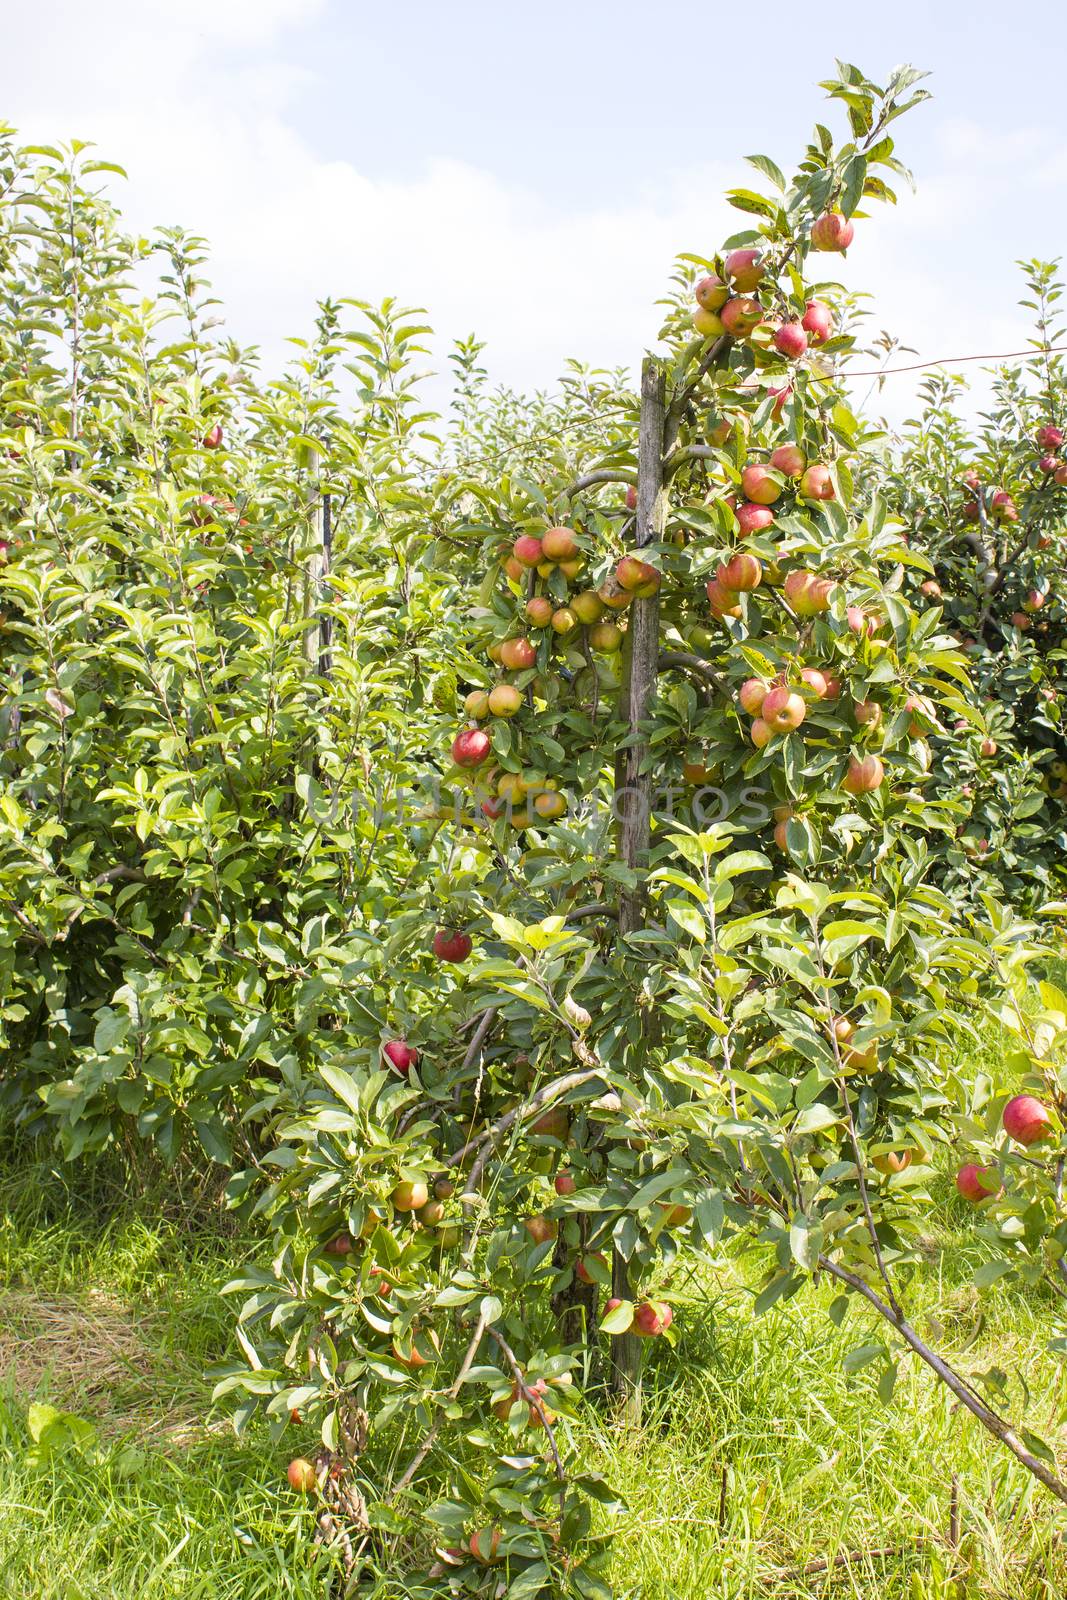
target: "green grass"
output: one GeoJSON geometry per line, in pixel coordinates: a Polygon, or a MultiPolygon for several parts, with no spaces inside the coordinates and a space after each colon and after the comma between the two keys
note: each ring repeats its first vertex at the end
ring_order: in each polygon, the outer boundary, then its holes
{"type": "MultiPolygon", "coordinates": [[[[231,1354],[230,1310],[215,1291],[247,1248],[208,1195],[171,1193],[138,1199],[105,1167],[70,1174],[9,1145],[0,1156],[0,1596],[29,1600],[269,1600],[329,1594],[329,1558],[312,1548],[313,1516],[283,1485],[286,1452],[259,1433],[238,1442],[221,1418],[209,1416],[207,1368],[231,1354]],[[144,1451],[140,1470],[128,1475],[72,1458],[41,1468],[28,1464],[27,1406],[45,1398],[95,1421],[105,1442],[135,1439],[144,1451]]],[[[819,1286],[756,1322],[750,1314],[752,1267],[738,1261],[692,1288],[680,1306],[678,1346],[658,1349],[648,1377],[645,1424],[638,1434],[623,1434],[591,1410],[572,1429],[584,1463],[604,1471],[628,1500],[618,1523],[614,1582],[626,1600],[743,1600],[766,1595],[784,1600],[948,1600],[1051,1600],[1067,1592],[1067,1519],[921,1368],[905,1362],[892,1402],[883,1407],[867,1371],[847,1379],[840,1359],[873,1330],[859,1309],[837,1330],[825,1314],[833,1291],[819,1286]],[[958,1477],[963,1541],[954,1563],[945,1548],[953,1475],[958,1477]],[[803,1575],[805,1564],[854,1551],[879,1551],[830,1570],[803,1575]],[[936,1579],[939,1563],[959,1573],[951,1588],[936,1579]]],[[[997,1364],[1012,1377],[1013,1410],[1021,1411],[1019,1375],[1029,1387],[1028,1420],[1067,1458],[1060,1422],[1067,1392],[1059,1365],[1044,1350],[1054,1314],[1045,1299],[1001,1290],[988,1297],[984,1323],[968,1281],[980,1251],[963,1211],[946,1196],[945,1229],[906,1292],[913,1317],[938,1319],[942,1347],[971,1375],[997,1364]]],[[[376,1600],[402,1600],[403,1586],[388,1576],[379,1583],[376,1600]]]]}

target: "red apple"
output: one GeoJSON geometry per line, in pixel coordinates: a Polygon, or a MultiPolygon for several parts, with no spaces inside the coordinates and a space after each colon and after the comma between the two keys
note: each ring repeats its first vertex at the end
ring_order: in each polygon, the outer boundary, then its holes
{"type": "Polygon", "coordinates": [[[878,702],[871,700],[862,700],[855,703],[853,709],[854,717],[859,726],[870,726],[873,730],[878,727],[882,718],[882,707],[878,702]]]}
{"type": "Polygon", "coordinates": [[[542,545],[540,540],[530,535],[522,535],[513,542],[512,555],[524,568],[530,568],[537,567],[543,559],[542,545]]]}
{"type": "Polygon", "coordinates": [[[737,617],[742,614],[736,591],[726,589],[715,577],[707,582],[706,591],[713,615],[720,620],[726,617],[737,617]]]}
{"type": "Polygon", "coordinates": [[[737,592],[751,591],[759,587],[762,580],[763,571],[761,562],[753,555],[746,552],[739,552],[730,558],[728,562],[719,565],[716,576],[718,584],[724,589],[737,592]]]}
{"type": "Polygon", "coordinates": [[[837,212],[824,212],[812,225],[810,237],[812,246],[815,250],[825,252],[845,252],[852,242],[854,234],[853,224],[837,212]]]}
{"type": "Polygon", "coordinates": [[[539,1246],[549,1242],[555,1240],[558,1234],[558,1224],[553,1220],[542,1215],[535,1215],[524,1219],[523,1225],[534,1244],[539,1246]]]}
{"type": "Polygon", "coordinates": [[[774,737],[774,731],[768,723],[761,717],[756,717],[752,723],[750,729],[750,739],[756,749],[763,749],[774,737]]]}
{"type": "Polygon", "coordinates": [[[564,1169],[555,1175],[554,1186],[557,1195],[566,1196],[576,1192],[577,1184],[573,1174],[569,1169],[564,1169]]]}
{"type": "Polygon", "coordinates": [[[985,1167],[975,1163],[968,1163],[960,1168],[955,1179],[957,1190],[962,1197],[972,1202],[977,1203],[1002,1191],[995,1168],[985,1167]],[[997,1187],[989,1186],[988,1179],[993,1179],[997,1187]]]}
{"type": "Polygon", "coordinates": [[[829,686],[826,676],[818,669],[805,667],[801,671],[800,676],[802,681],[818,699],[826,699],[829,686]]]}
{"type": "Polygon", "coordinates": [[[747,294],[756,287],[765,275],[765,268],[762,262],[762,252],[749,248],[742,248],[731,251],[725,258],[724,267],[727,275],[732,279],[736,291],[741,294],[747,294]]]}
{"type": "Polygon", "coordinates": [[[699,306],[706,311],[713,312],[719,311],[729,297],[729,287],[714,273],[703,278],[696,284],[694,293],[699,306]]]}
{"type": "Polygon", "coordinates": [[[770,466],[789,478],[800,478],[806,469],[806,459],[802,450],[796,445],[788,444],[775,448],[770,457],[770,466]]]}
{"type": "Polygon", "coordinates": [[[419,1210],[427,1204],[429,1199],[429,1192],[426,1184],[421,1181],[402,1181],[395,1186],[391,1196],[392,1203],[395,1209],[402,1213],[409,1213],[419,1210]]]}
{"type": "Polygon", "coordinates": [[[568,528],[560,526],[550,527],[541,537],[541,546],[544,557],[554,562],[563,562],[575,559],[579,554],[579,545],[572,531],[568,528]]]}
{"type": "Polygon", "coordinates": [[[742,471],[742,490],[748,501],[761,505],[771,505],[782,495],[782,486],[773,470],[761,464],[749,464],[742,471]]]}
{"type": "Polygon", "coordinates": [[[405,1039],[388,1041],[383,1048],[383,1053],[397,1071],[403,1075],[407,1074],[418,1062],[418,1050],[414,1047],[409,1045],[405,1039]]]}
{"type": "Polygon", "coordinates": [[[637,557],[627,556],[618,561],[615,571],[615,578],[621,588],[640,597],[648,598],[659,590],[661,576],[657,568],[637,557]]]}
{"type": "Polygon", "coordinates": [[[831,337],[833,330],[832,314],[829,307],[819,301],[808,301],[801,325],[808,334],[812,345],[819,346],[825,343],[831,337]]]}
{"type": "Polygon", "coordinates": [[[488,736],[481,728],[463,729],[454,739],[451,748],[452,759],[457,766],[469,768],[479,765],[487,759],[491,752],[491,744],[488,736]]]}
{"type": "Polygon", "coordinates": [[[220,447],[223,437],[223,431],[221,423],[215,423],[203,437],[202,443],[203,447],[209,449],[216,449],[220,447]]]}
{"type": "Polygon", "coordinates": [[[452,929],[438,929],[434,935],[432,948],[435,956],[440,960],[452,963],[463,963],[472,952],[472,941],[469,935],[464,932],[452,929]]]}
{"type": "Polygon", "coordinates": [[[1039,449],[1053,451],[1059,449],[1063,443],[1065,435],[1061,428],[1051,425],[1044,425],[1037,429],[1036,438],[1039,449]]]}
{"type": "Polygon", "coordinates": [[[655,1301],[643,1301],[635,1309],[633,1323],[633,1332],[640,1337],[656,1337],[666,1332],[673,1320],[673,1310],[667,1303],[655,1301]]]}
{"type": "Polygon", "coordinates": [[[742,684],[739,693],[739,701],[743,710],[752,717],[759,714],[770,687],[766,682],[758,678],[750,678],[742,684]]]}
{"type": "Polygon", "coordinates": [[[837,498],[829,468],[822,464],[816,463],[807,467],[800,479],[799,492],[803,498],[815,501],[828,501],[837,498]]]}
{"type": "Polygon", "coordinates": [[[296,1458],[290,1461],[287,1470],[287,1479],[292,1488],[302,1493],[309,1494],[313,1492],[317,1485],[317,1477],[314,1465],[305,1458],[296,1458]]]}
{"type": "Polygon", "coordinates": [[[1003,1110],[1002,1120],[1005,1131],[1017,1142],[1028,1147],[1046,1138],[1052,1125],[1052,1117],[1047,1107],[1034,1096],[1023,1094],[1014,1097],[1007,1102],[1003,1110]]]}
{"type": "Polygon", "coordinates": [[[773,344],[780,353],[790,359],[797,359],[806,352],[808,345],[808,338],[804,328],[800,322],[792,321],[781,324],[776,330],[773,337],[773,344]]]}
{"type": "Polygon", "coordinates": [[[743,296],[737,296],[728,300],[722,309],[721,320],[726,332],[736,339],[745,338],[762,321],[763,309],[757,300],[743,296]]]}
{"type": "Polygon", "coordinates": [[[747,537],[754,533],[761,531],[773,525],[775,520],[773,512],[765,505],[746,501],[736,508],[735,515],[742,537],[747,537]]]}
{"type": "Polygon", "coordinates": [[[536,647],[529,639],[520,636],[507,639],[500,643],[500,660],[505,667],[513,671],[529,669],[535,665],[537,657],[536,647]]]}
{"type": "Polygon", "coordinates": [[[806,715],[806,707],[802,696],[791,690],[785,685],[777,685],[769,689],[764,699],[760,713],[761,718],[774,733],[784,733],[793,731],[801,725],[806,715]]]}
{"type": "Polygon", "coordinates": [[[846,792],[856,795],[872,792],[882,784],[885,775],[883,763],[877,755],[869,753],[861,758],[850,756],[847,771],[841,785],[846,792]]]}
{"type": "Polygon", "coordinates": [[[784,593],[787,601],[799,617],[811,617],[828,609],[833,586],[829,580],[820,578],[805,568],[789,572],[784,581],[784,593]]]}
{"type": "Polygon", "coordinates": [[[480,1563],[484,1565],[492,1564],[499,1560],[499,1550],[502,1534],[498,1527],[479,1529],[468,1540],[470,1553],[480,1563]]]}
{"type": "Polygon", "coordinates": [[[529,621],[538,627],[544,627],[550,624],[554,608],[553,601],[546,596],[534,596],[525,603],[525,614],[529,621]]]}
{"type": "Polygon", "coordinates": [[[347,1255],[353,1250],[353,1242],[351,1236],[345,1232],[341,1232],[329,1239],[324,1246],[324,1252],[328,1255],[342,1257],[347,1255]]]}

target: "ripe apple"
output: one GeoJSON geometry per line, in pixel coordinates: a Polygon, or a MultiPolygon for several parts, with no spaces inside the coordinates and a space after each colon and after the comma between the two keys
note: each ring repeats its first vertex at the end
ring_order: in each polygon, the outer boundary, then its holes
{"type": "Polygon", "coordinates": [[[804,472],[807,464],[804,453],[797,445],[788,444],[775,448],[770,457],[770,466],[789,478],[800,478],[804,472]]]}
{"type": "Polygon", "coordinates": [[[427,1185],[421,1181],[402,1181],[395,1186],[391,1195],[392,1204],[398,1212],[409,1213],[419,1210],[428,1203],[429,1193],[427,1185]]]}
{"type": "Polygon", "coordinates": [[[829,686],[827,679],[823,672],[818,669],[806,667],[801,670],[800,676],[802,681],[819,700],[827,698],[829,686]]]}
{"type": "Polygon", "coordinates": [[[852,242],[854,234],[853,224],[838,212],[824,212],[812,225],[810,238],[813,249],[823,252],[845,252],[852,242]]]}
{"type": "Polygon", "coordinates": [[[501,642],[500,653],[501,663],[510,670],[521,670],[530,668],[535,665],[537,657],[536,647],[529,639],[520,636],[506,639],[501,642]]]}
{"type": "Polygon", "coordinates": [[[729,419],[712,412],[707,418],[706,427],[706,436],[709,443],[716,447],[722,447],[729,439],[733,431],[733,426],[729,419]]]}
{"type": "Polygon", "coordinates": [[[928,579],[921,584],[920,591],[926,598],[939,599],[942,597],[942,589],[940,585],[936,580],[928,579]]]}
{"type": "Polygon", "coordinates": [[[209,430],[202,439],[202,444],[204,448],[213,450],[219,448],[222,442],[223,436],[223,431],[221,423],[216,423],[209,430]]]}
{"type": "Polygon", "coordinates": [[[876,1170],[885,1175],[896,1175],[905,1170],[911,1165],[914,1152],[908,1148],[900,1151],[890,1151],[874,1157],[872,1163],[876,1170]]]}
{"type": "Polygon", "coordinates": [[[715,312],[698,306],[692,315],[692,324],[696,332],[705,339],[716,338],[723,336],[727,330],[720,316],[715,312]]]}
{"type": "Polygon", "coordinates": [[[802,696],[791,690],[785,685],[777,685],[769,689],[763,701],[760,713],[761,718],[775,733],[784,733],[792,731],[799,727],[804,720],[806,713],[806,707],[802,696]]]}
{"type": "Polygon", "coordinates": [[[1058,464],[1057,459],[1054,455],[1046,454],[1038,458],[1036,464],[1039,471],[1046,475],[1054,473],[1058,464]]]}
{"type": "Polygon", "coordinates": [[[314,1465],[305,1458],[294,1458],[287,1466],[287,1479],[293,1489],[302,1493],[309,1494],[313,1492],[317,1485],[317,1475],[314,1465]]]}
{"type": "Polygon", "coordinates": [[[623,1303],[620,1297],[610,1297],[605,1304],[605,1315],[609,1314],[620,1306],[623,1303]]]}
{"type": "Polygon", "coordinates": [[[346,1232],[341,1232],[329,1239],[324,1246],[324,1252],[328,1255],[342,1257],[348,1255],[353,1250],[353,1242],[351,1236],[346,1232]]]}
{"type": "Polygon", "coordinates": [[[753,720],[750,729],[750,738],[753,745],[758,749],[763,749],[774,737],[774,731],[762,717],[758,717],[753,720]]]}
{"type": "Polygon", "coordinates": [[[751,716],[758,716],[770,687],[764,680],[757,678],[749,678],[741,686],[739,693],[739,701],[743,710],[751,716]]]}
{"type": "Polygon", "coordinates": [[[622,611],[631,605],[634,597],[632,592],[623,588],[612,573],[601,585],[596,592],[598,597],[606,608],[613,611],[622,611]]]}
{"type": "Polygon", "coordinates": [[[850,755],[847,771],[841,785],[849,794],[858,795],[871,792],[881,785],[885,776],[883,763],[877,755],[869,753],[860,758],[850,755]]]}
{"type": "Polygon", "coordinates": [[[748,501],[761,505],[769,505],[778,500],[782,493],[782,486],[773,470],[761,464],[751,464],[744,468],[742,474],[742,490],[748,501]]]}
{"type": "Polygon", "coordinates": [[[762,565],[758,558],[748,552],[738,552],[727,562],[718,566],[716,577],[718,584],[724,589],[736,592],[745,592],[754,590],[761,584],[763,572],[762,565]]]}
{"type": "Polygon", "coordinates": [[[1027,631],[1032,625],[1030,616],[1026,613],[1022,611],[1017,611],[1012,613],[1010,619],[1013,626],[1020,631],[1027,631]]]}
{"type": "Polygon", "coordinates": [[[871,700],[856,701],[853,708],[853,714],[858,725],[877,729],[882,719],[882,707],[878,702],[871,700]]]}
{"type": "Polygon", "coordinates": [[[808,334],[812,345],[821,346],[832,336],[833,324],[830,308],[821,302],[815,300],[807,302],[801,325],[808,334]]]}
{"type": "Polygon", "coordinates": [[[693,1213],[690,1206],[678,1203],[660,1202],[660,1209],[664,1212],[663,1226],[667,1228],[682,1228],[691,1221],[693,1213]]]}
{"type": "Polygon", "coordinates": [[[542,1215],[534,1215],[524,1219],[523,1225],[534,1244],[540,1246],[556,1239],[558,1235],[558,1224],[554,1220],[542,1215]]]}
{"type": "Polygon", "coordinates": [[[542,545],[540,539],[530,535],[522,535],[513,542],[512,555],[524,568],[533,568],[538,566],[543,559],[542,545]]]}
{"type": "Polygon", "coordinates": [[[654,566],[636,557],[628,556],[621,559],[616,566],[615,573],[616,580],[621,588],[642,598],[647,598],[656,593],[660,587],[661,575],[654,566]]]}
{"type": "Polygon", "coordinates": [[[554,820],[565,814],[567,809],[567,798],[562,794],[555,791],[548,791],[535,796],[533,803],[533,809],[538,816],[545,820],[554,820]]]}
{"type": "Polygon", "coordinates": [[[737,507],[735,515],[742,538],[772,526],[775,520],[773,512],[767,506],[751,502],[746,502],[737,507]]]}
{"type": "Polygon", "coordinates": [[[1038,428],[1036,435],[1037,446],[1042,450],[1054,451],[1059,449],[1063,443],[1065,435],[1061,428],[1051,425],[1044,425],[1038,428]]]}
{"type": "Polygon", "coordinates": [[[535,626],[542,627],[549,626],[554,608],[552,600],[545,596],[535,596],[528,600],[525,606],[525,615],[535,626]]]}
{"type": "Polygon", "coordinates": [[[578,1260],[575,1269],[576,1275],[580,1281],[588,1285],[593,1284],[596,1280],[587,1269],[586,1262],[591,1259],[599,1263],[607,1269],[608,1263],[608,1257],[602,1252],[594,1252],[578,1260]]]}
{"type": "Polygon", "coordinates": [[[1030,589],[1027,594],[1022,604],[1022,609],[1029,613],[1036,612],[1044,606],[1046,597],[1042,591],[1035,589],[1030,589]]]}
{"type": "Polygon", "coordinates": [[[553,1105],[529,1124],[530,1132],[537,1135],[553,1137],[563,1143],[570,1133],[570,1113],[565,1106],[553,1105]]]}
{"type": "Polygon", "coordinates": [[[822,464],[816,463],[807,467],[800,479],[799,492],[803,498],[814,501],[829,501],[837,498],[829,468],[822,464]]]}
{"type": "Polygon", "coordinates": [[[554,562],[571,561],[579,555],[579,545],[572,531],[568,528],[560,526],[550,527],[542,536],[541,545],[544,556],[554,562]]]}
{"type": "Polygon", "coordinates": [[[518,583],[524,579],[527,569],[512,555],[508,555],[503,564],[503,569],[508,578],[513,582],[518,583]]]}
{"type": "Polygon", "coordinates": [[[576,1192],[577,1184],[573,1174],[568,1168],[563,1168],[556,1176],[554,1180],[554,1188],[557,1195],[566,1196],[576,1192]]]}
{"type": "Polygon", "coordinates": [[[463,704],[466,714],[477,721],[488,715],[488,694],[481,690],[470,691],[465,698],[463,704]]]}
{"type": "Polygon", "coordinates": [[[438,929],[434,935],[432,949],[435,956],[440,960],[452,963],[463,963],[472,952],[472,940],[467,933],[452,929],[438,929]]]}
{"type": "Polygon", "coordinates": [[[498,1552],[502,1534],[499,1528],[494,1527],[477,1530],[468,1541],[470,1552],[478,1562],[484,1565],[492,1564],[500,1559],[498,1552]]]}
{"type": "Polygon", "coordinates": [[[776,846],[785,853],[788,849],[788,819],[784,819],[776,823],[773,830],[773,836],[776,846]]]}
{"type": "Polygon", "coordinates": [[[979,747],[980,753],[984,758],[990,758],[996,754],[998,747],[996,742],[991,736],[987,736],[982,739],[979,747]]]}
{"type": "Polygon", "coordinates": [[[585,591],[573,597],[570,602],[570,608],[581,623],[588,625],[594,624],[602,618],[605,608],[598,595],[593,591],[585,591]]]}
{"type": "Polygon", "coordinates": [[[724,261],[724,270],[733,283],[736,292],[743,295],[755,289],[765,274],[765,267],[762,263],[762,251],[750,248],[740,248],[729,252],[724,261]]]}
{"type": "Polygon", "coordinates": [[[517,714],[523,706],[523,696],[520,690],[511,684],[497,684],[488,696],[489,710],[494,717],[510,718],[517,714]]]}
{"type": "Polygon", "coordinates": [[[811,617],[829,608],[833,585],[829,580],[823,579],[806,569],[797,569],[786,576],[784,587],[785,598],[798,617],[811,617]]]}
{"type": "Polygon", "coordinates": [[[578,625],[579,620],[572,607],[560,607],[553,611],[551,618],[552,630],[561,636],[571,633],[578,625]]]}
{"type": "Polygon", "coordinates": [[[599,653],[612,653],[617,651],[621,648],[623,641],[623,634],[621,628],[609,621],[596,623],[589,629],[589,641],[591,648],[599,653]]]}
{"type": "Polygon", "coordinates": [[[580,553],[571,560],[562,561],[558,565],[558,571],[570,581],[574,581],[581,571],[584,563],[584,556],[580,553]]]}
{"type": "Polygon", "coordinates": [[[697,282],[694,293],[699,306],[708,311],[715,312],[719,310],[729,297],[729,288],[716,274],[712,273],[697,282]]]}
{"type": "Polygon", "coordinates": [[[706,590],[713,616],[721,620],[726,617],[737,617],[742,614],[737,592],[725,589],[716,578],[707,581],[706,590]]]}
{"type": "Polygon", "coordinates": [[[383,1053],[397,1071],[403,1075],[407,1074],[413,1066],[417,1065],[419,1052],[416,1048],[408,1044],[405,1039],[387,1041],[383,1048],[383,1053]]]}
{"type": "Polygon", "coordinates": [[[737,296],[728,300],[722,308],[721,319],[726,332],[736,339],[744,338],[756,328],[762,320],[763,309],[757,300],[743,296],[737,296]]]}
{"type": "Polygon", "coordinates": [[[773,337],[773,344],[780,353],[790,359],[798,359],[806,352],[808,345],[808,338],[804,328],[800,322],[792,321],[781,324],[776,330],[773,337]]]}
{"type": "Polygon", "coordinates": [[[1016,521],[1018,517],[1018,511],[1010,493],[1004,490],[996,490],[990,501],[990,511],[995,520],[1003,522],[1008,521],[1016,521]]]}
{"type": "Polygon", "coordinates": [[[1052,1125],[1052,1116],[1047,1107],[1034,1096],[1023,1094],[1014,1097],[1007,1102],[1003,1110],[1002,1120],[1005,1131],[1017,1142],[1028,1147],[1046,1138],[1052,1125]]]}
{"type": "Polygon", "coordinates": [[[1062,487],[1067,486],[1067,461],[1058,466],[1054,473],[1054,480],[1058,486],[1062,487]]]}
{"type": "Polygon", "coordinates": [[[673,1320],[673,1310],[667,1303],[655,1301],[643,1301],[635,1309],[633,1323],[633,1332],[640,1337],[657,1337],[666,1332],[673,1320]]]}
{"type": "Polygon", "coordinates": [[[989,1197],[1002,1192],[996,1169],[973,1163],[967,1163],[958,1170],[955,1181],[957,1190],[962,1197],[974,1203],[978,1203],[989,1197]],[[996,1187],[989,1185],[990,1178],[994,1181],[996,1187]]]}
{"type": "Polygon", "coordinates": [[[454,739],[451,748],[452,761],[459,767],[470,768],[481,765],[491,754],[491,744],[488,736],[483,729],[472,728],[461,730],[454,739]]]}
{"type": "Polygon", "coordinates": [[[785,406],[791,397],[793,392],[791,383],[778,388],[768,388],[767,394],[773,401],[772,414],[775,419],[780,418],[785,406]]]}

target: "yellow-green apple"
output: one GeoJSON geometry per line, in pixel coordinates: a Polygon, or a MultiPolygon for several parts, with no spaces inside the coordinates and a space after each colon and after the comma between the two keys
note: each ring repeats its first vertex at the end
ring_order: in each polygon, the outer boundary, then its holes
{"type": "Polygon", "coordinates": [[[562,562],[574,560],[579,555],[579,545],[572,531],[567,527],[555,526],[548,529],[541,537],[541,545],[544,556],[554,562],[562,562]]]}
{"type": "Polygon", "coordinates": [[[705,310],[715,312],[719,310],[729,297],[729,287],[713,272],[696,283],[694,294],[699,306],[705,310]]]}
{"type": "Polygon", "coordinates": [[[512,684],[497,684],[490,693],[488,699],[490,713],[495,717],[509,718],[514,716],[522,709],[523,699],[521,691],[512,684]]]}

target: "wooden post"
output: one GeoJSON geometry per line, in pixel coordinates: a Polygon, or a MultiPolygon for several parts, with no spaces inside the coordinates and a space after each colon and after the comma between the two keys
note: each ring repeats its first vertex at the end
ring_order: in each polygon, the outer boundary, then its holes
{"type": "MultiPolygon", "coordinates": [[[[630,610],[623,661],[623,678],[618,709],[631,740],[616,758],[615,789],[619,857],[627,867],[639,872],[647,866],[652,802],[652,772],[645,770],[648,741],[632,739],[647,716],[655,693],[659,662],[659,595],[644,599],[635,599],[630,610]]],[[[661,364],[648,356],[642,365],[635,547],[640,548],[662,541],[666,527],[667,499],[663,468],[667,445],[665,377],[661,364]]],[[[620,1402],[626,1422],[640,1424],[642,1343],[636,1335],[628,1333],[612,1339],[611,1389],[620,1402]]],[[[619,905],[619,931],[621,937],[643,926],[645,894],[642,884],[621,894],[619,905]]],[[[613,1258],[613,1293],[621,1299],[632,1297],[626,1261],[615,1251],[613,1258]]]]}

